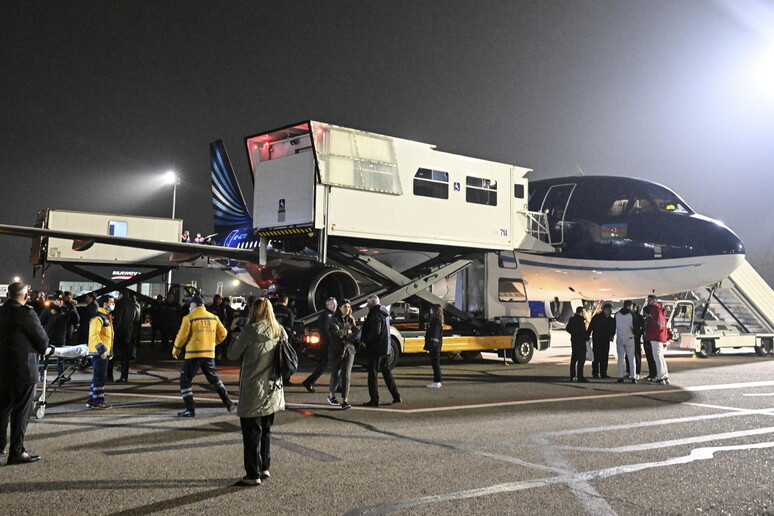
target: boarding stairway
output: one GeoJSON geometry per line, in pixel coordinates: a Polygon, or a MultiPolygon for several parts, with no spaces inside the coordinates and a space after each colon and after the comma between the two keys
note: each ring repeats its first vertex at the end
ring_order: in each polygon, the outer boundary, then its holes
{"type": "Polygon", "coordinates": [[[695,301],[697,307],[696,324],[701,325],[704,320],[717,320],[738,328],[741,333],[764,334],[774,333],[774,290],[745,259],[739,268],[727,278],[718,283],[683,294],[683,298],[695,301]]]}

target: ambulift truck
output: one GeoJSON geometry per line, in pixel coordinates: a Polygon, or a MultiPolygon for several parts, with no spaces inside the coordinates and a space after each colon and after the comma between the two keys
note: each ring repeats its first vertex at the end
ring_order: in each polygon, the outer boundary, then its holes
{"type": "MultiPolygon", "coordinates": [[[[327,297],[350,298],[356,319],[366,315],[365,302],[369,295],[377,294],[385,307],[401,301],[443,305],[449,330],[445,332],[442,352],[503,351],[519,363],[529,362],[535,349],[544,350],[550,345],[549,318],[532,313],[514,250],[554,250],[532,232],[541,214],[527,212],[528,169],[439,151],[431,145],[312,121],[308,121],[245,138],[255,186],[252,216],[253,233],[261,239],[256,249],[264,256],[268,248],[314,254],[316,260],[306,268],[288,268],[260,260],[273,290],[296,299],[305,326],[314,323],[327,297]]],[[[424,331],[392,328],[392,366],[402,353],[422,353],[424,331]]],[[[307,335],[308,348],[313,349],[317,335],[307,335]]]]}

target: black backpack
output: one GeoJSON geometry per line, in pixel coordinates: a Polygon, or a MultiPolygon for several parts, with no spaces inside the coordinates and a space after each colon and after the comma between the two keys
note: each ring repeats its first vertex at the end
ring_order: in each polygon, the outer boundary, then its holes
{"type": "Polygon", "coordinates": [[[287,334],[283,329],[279,344],[279,358],[278,371],[286,382],[292,375],[296,373],[298,369],[298,357],[296,352],[289,340],[287,334]]]}

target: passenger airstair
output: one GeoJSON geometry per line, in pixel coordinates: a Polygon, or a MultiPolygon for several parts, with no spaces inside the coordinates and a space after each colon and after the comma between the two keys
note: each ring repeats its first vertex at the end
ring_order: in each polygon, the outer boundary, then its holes
{"type": "Polygon", "coordinates": [[[686,293],[685,298],[696,301],[697,307],[697,324],[701,324],[703,320],[718,320],[737,327],[743,333],[759,334],[764,333],[774,333],[774,291],[749,263],[745,260],[739,268],[727,278],[718,284],[708,286],[704,289],[686,293]]]}

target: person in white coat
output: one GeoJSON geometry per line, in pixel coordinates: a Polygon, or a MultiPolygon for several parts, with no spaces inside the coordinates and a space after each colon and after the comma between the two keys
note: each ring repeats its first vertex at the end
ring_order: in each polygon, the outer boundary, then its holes
{"type": "Polygon", "coordinates": [[[271,429],[275,413],[285,408],[282,374],[278,371],[280,347],[280,340],[285,332],[275,319],[272,306],[267,298],[259,298],[253,303],[247,323],[242,329],[238,339],[229,348],[227,354],[229,360],[241,362],[240,387],[240,397],[237,413],[239,417],[243,436],[245,477],[234,484],[242,486],[256,486],[269,477],[271,429]]]}
{"type": "Polygon", "coordinates": [[[631,311],[632,301],[625,301],[622,309],[615,314],[616,334],[616,341],[618,360],[618,383],[624,383],[624,378],[625,364],[624,360],[628,360],[631,382],[636,384],[636,369],[634,359],[635,344],[634,331],[634,322],[633,315],[631,311]]]}

